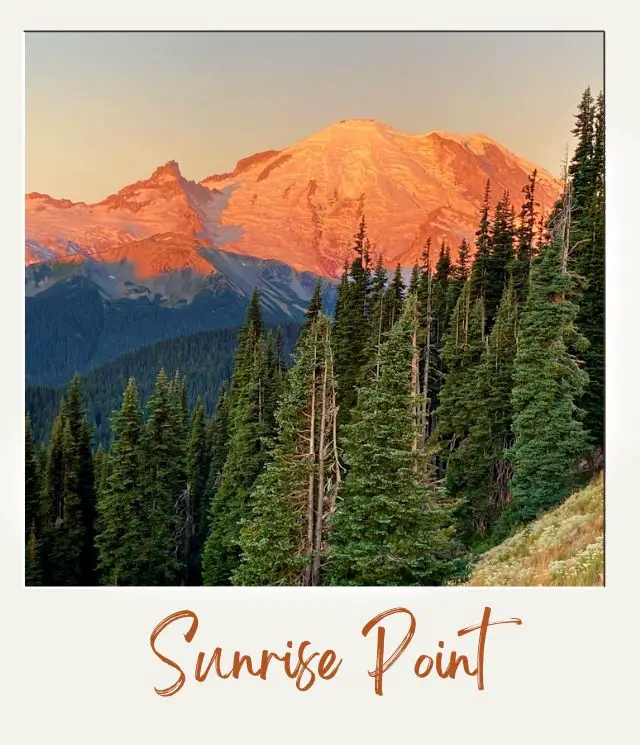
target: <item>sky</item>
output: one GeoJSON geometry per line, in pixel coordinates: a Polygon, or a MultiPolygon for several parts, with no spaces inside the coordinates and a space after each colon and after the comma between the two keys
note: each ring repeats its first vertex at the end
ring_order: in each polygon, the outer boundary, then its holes
{"type": "Polygon", "coordinates": [[[342,118],[374,118],[402,131],[416,134],[439,130],[461,134],[481,132],[497,140],[513,152],[559,176],[566,146],[571,148],[573,116],[584,88],[603,89],[603,34],[596,32],[528,33],[354,33],[159,33],[57,33],[26,33],[25,44],[26,88],[26,188],[60,198],[96,202],[134,181],[148,177],[157,166],[176,159],[185,178],[196,180],[232,169],[239,159],[267,149],[282,149],[342,118]]]}

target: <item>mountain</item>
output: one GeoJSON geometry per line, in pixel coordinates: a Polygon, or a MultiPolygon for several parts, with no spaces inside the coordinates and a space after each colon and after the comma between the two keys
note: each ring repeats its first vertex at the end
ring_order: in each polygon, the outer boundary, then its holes
{"type": "Polygon", "coordinates": [[[483,555],[473,571],[468,584],[474,586],[589,586],[603,585],[604,580],[604,482],[602,471],[587,487],[571,495],[563,503],[483,555]]]}
{"type": "MultiPolygon", "coordinates": [[[[97,204],[56,200],[41,194],[27,194],[27,265],[24,282],[27,299],[27,377],[31,382],[55,384],[65,381],[68,372],[83,371],[129,349],[164,338],[241,324],[252,289],[258,287],[266,320],[273,322],[300,322],[318,278],[310,272],[297,271],[287,263],[220,251],[214,242],[226,232],[215,227],[226,198],[223,193],[185,179],[174,161],[155,170],[149,179],[130,185],[97,204]]],[[[333,308],[335,289],[328,283],[323,293],[328,311],[333,308]]]]}
{"type": "MultiPolygon", "coordinates": [[[[382,252],[388,266],[411,266],[418,258],[427,235],[433,238],[435,249],[442,238],[451,241],[454,252],[462,238],[473,240],[486,180],[491,179],[494,204],[506,188],[519,208],[522,187],[536,166],[512,154],[500,144],[483,135],[460,136],[438,132],[412,136],[373,120],[346,120],[335,124],[280,152],[272,152],[241,161],[232,173],[207,177],[200,183],[228,195],[228,202],[220,216],[218,245],[222,250],[284,261],[294,267],[326,275],[339,274],[360,216],[364,211],[374,252],[382,252]]],[[[548,213],[559,195],[559,182],[539,167],[537,199],[548,213]]]]}
{"type": "MultiPolygon", "coordinates": [[[[129,297],[106,292],[124,284],[126,264],[120,275],[116,266],[107,267],[89,257],[80,263],[54,262],[27,267],[28,286],[33,294],[26,297],[26,384],[55,386],[65,384],[75,372],[84,372],[126,352],[154,342],[204,331],[240,326],[244,323],[249,296],[254,285],[260,287],[264,320],[268,324],[300,323],[315,284],[314,275],[296,273],[285,265],[248,258],[241,261],[239,256],[223,256],[214,258],[223,269],[211,274],[209,283],[200,287],[189,302],[183,299],[168,306],[162,296],[132,283],[129,297]]],[[[160,282],[182,289],[192,284],[193,276],[186,271],[181,283],[179,274],[160,276],[155,285],[158,291],[160,282]]],[[[336,295],[335,286],[326,283],[323,290],[323,307],[332,314],[336,295]]]]}
{"type": "MultiPolygon", "coordinates": [[[[330,279],[324,290],[325,309],[332,311],[336,293],[334,281],[348,255],[361,215],[365,214],[373,252],[383,252],[387,265],[410,267],[421,253],[425,237],[432,236],[434,253],[443,238],[451,242],[454,257],[461,238],[473,239],[485,183],[490,178],[494,202],[507,188],[519,207],[520,192],[534,166],[484,135],[459,136],[437,132],[411,136],[374,120],[347,120],[336,123],[282,151],[269,150],[240,160],[232,172],[213,175],[198,183],[185,178],[174,160],[156,169],[148,179],[141,180],[96,203],[74,202],[38,193],[26,194],[26,261],[27,381],[33,384],[62,385],[75,371],[83,372],[127,351],[165,338],[242,324],[252,288],[259,288],[266,320],[273,322],[300,322],[319,275],[330,279]]],[[[559,183],[539,168],[537,197],[542,209],[549,212],[559,193],[559,183]]]]}
{"type": "MultiPolygon", "coordinates": [[[[202,235],[204,227],[200,216],[221,198],[220,193],[182,178],[177,162],[171,161],[155,170],[150,178],[127,186],[100,202],[93,204],[55,199],[39,193],[26,194],[26,263],[30,264],[71,255],[98,254],[119,245],[131,243],[128,255],[134,260],[145,253],[144,238],[167,233],[192,238],[202,235]]],[[[177,262],[170,262],[169,267],[175,267],[177,262]]]]}
{"type": "MultiPolygon", "coordinates": [[[[435,132],[419,135],[403,133],[375,120],[356,119],[340,121],[282,151],[271,150],[242,159],[232,172],[210,176],[199,183],[185,179],[174,160],[155,170],[149,179],[139,181],[95,204],[58,199],[34,192],[26,196],[26,262],[32,264],[58,258],[88,256],[108,264],[126,262],[138,280],[187,267],[200,278],[212,272],[200,253],[211,247],[229,254],[279,261],[299,271],[335,277],[340,271],[361,214],[365,213],[374,252],[382,251],[388,265],[411,266],[420,254],[425,237],[431,236],[435,244],[446,238],[455,249],[462,238],[473,239],[485,182],[490,178],[494,203],[507,188],[518,206],[521,190],[534,166],[482,134],[464,136],[435,132]]],[[[542,209],[549,212],[559,194],[560,183],[539,167],[537,197],[542,209]]]]}

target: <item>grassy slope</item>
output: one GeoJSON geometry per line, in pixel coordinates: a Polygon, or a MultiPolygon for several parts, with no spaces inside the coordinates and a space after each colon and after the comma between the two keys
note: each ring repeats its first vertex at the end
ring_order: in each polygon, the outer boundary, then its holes
{"type": "Polygon", "coordinates": [[[604,512],[603,476],[602,472],[584,489],[571,495],[566,501],[482,556],[473,570],[468,584],[474,586],[594,586],[603,584],[604,572],[603,538],[604,512]]]}

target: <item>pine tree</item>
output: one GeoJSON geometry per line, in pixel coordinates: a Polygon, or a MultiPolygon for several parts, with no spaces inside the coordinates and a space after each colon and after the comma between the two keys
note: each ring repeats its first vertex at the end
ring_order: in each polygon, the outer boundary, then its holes
{"type": "Polygon", "coordinates": [[[233,576],[234,584],[255,585],[316,585],[320,583],[320,561],[323,548],[325,517],[332,507],[336,480],[339,474],[336,452],[336,401],[330,338],[330,325],[326,317],[319,315],[301,339],[296,352],[296,361],[289,377],[289,385],[281,400],[277,414],[277,434],[272,457],[266,471],[258,478],[252,493],[253,512],[244,524],[241,534],[242,562],[233,576]]]}
{"type": "Polygon", "coordinates": [[[301,333],[305,333],[313,323],[320,312],[322,312],[322,280],[318,279],[315,286],[313,294],[311,298],[305,314],[305,319],[301,333]]]}
{"type": "Polygon", "coordinates": [[[157,500],[158,495],[147,490],[151,478],[149,471],[150,464],[145,461],[148,444],[144,443],[145,433],[135,380],[130,378],[124,393],[122,407],[114,415],[112,421],[113,442],[110,452],[110,470],[105,487],[101,489],[98,505],[98,520],[99,532],[96,539],[98,551],[98,563],[102,585],[162,585],[167,583],[167,564],[175,564],[175,559],[171,556],[172,542],[166,539],[166,531],[170,529],[169,522],[162,526],[158,524],[162,519],[161,506],[157,500]],[[158,540],[161,533],[165,533],[165,541],[158,540]]]}
{"type": "Polygon", "coordinates": [[[517,244],[517,250],[512,269],[512,273],[518,304],[523,305],[526,299],[531,263],[535,254],[534,242],[536,223],[536,213],[535,190],[537,170],[535,170],[529,175],[527,184],[522,188],[523,202],[519,217],[519,225],[516,232],[517,244]]]}
{"type": "Polygon", "coordinates": [[[86,536],[84,520],[79,490],[77,450],[73,439],[70,421],[63,415],[64,403],[53,425],[45,481],[44,497],[48,502],[47,513],[54,518],[48,527],[43,526],[43,533],[48,536],[50,541],[47,553],[47,573],[50,584],[61,586],[66,585],[79,585],[83,583],[83,557],[85,553],[84,543],[86,536]]]}
{"type": "Polygon", "coordinates": [[[417,296],[420,284],[420,270],[418,264],[414,263],[411,274],[409,287],[408,290],[408,294],[413,294],[417,296]]]}
{"type": "Polygon", "coordinates": [[[601,92],[589,115],[585,108],[591,98],[588,90],[583,97],[574,132],[578,137],[578,144],[569,170],[572,175],[571,192],[570,269],[580,277],[581,283],[576,299],[579,304],[579,313],[576,320],[579,329],[590,343],[584,353],[585,370],[589,376],[589,384],[578,404],[586,411],[585,425],[595,446],[602,450],[604,443],[604,382],[605,370],[604,349],[605,213],[604,186],[605,150],[604,99],[601,92]],[[592,129],[593,133],[591,144],[589,138],[592,129]]]}
{"type": "Polygon", "coordinates": [[[97,583],[95,574],[97,559],[94,546],[95,542],[96,498],[91,429],[89,424],[87,410],[83,402],[80,377],[76,374],[67,388],[64,406],[61,410],[62,415],[69,424],[77,471],[77,489],[84,528],[81,584],[90,585],[97,583]]]}
{"type": "MultiPolygon", "coordinates": [[[[449,246],[444,241],[440,247],[438,259],[433,276],[426,281],[429,286],[429,315],[430,339],[428,344],[429,370],[429,393],[431,413],[429,419],[428,430],[433,431],[436,427],[437,411],[446,368],[445,361],[443,355],[444,344],[453,309],[452,303],[453,295],[452,286],[455,282],[454,269],[451,259],[449,246]]],[[[441,463],[437,465],[442,472],[441,463]]],[[[426,366],[426,349],[425,351],[425,368],[426,366]]],[[[424,390],[424,373],[423,375],[423,392],[424,390]]],[[[425,295],[423,290],[420,299],[425,295]]]]}
{"type": "Polygon", "coordinates": [[[415,332],[415,297],[406,302],[403,316],[392,329],[380,352],[380,375],[358,391],[358,405],[353,420],[345,429],[345,459],[349,468],[340,488],[337,508],[331,519],[330,544],[327,572],[329,583],[335,585],[394,585],[439,584],[446,577],[450,532],[445,526],[450,517],[434,489],[424,484],[414,467],[418,453],[414,449],[416,425],[415,418],[415,400],[411,387],[412,338],[415,332]]]}
{"type": "Polygon", "coordinates": [[[270,330],[265,337],[263,345],[264,364],[263,381],[263,389],[261,407],[262,424],[265,436],[269,436],[275,429],[275,412],[285,384],[285,367],[278,348],[277,336],[270,330]]]}
{"type": "Polygon", "coordinates": [[[514,213],[510,200],[509,192],[505,191],[496,206],[490,239],[490,248],[487,263],[487,281],[485,295],[485,308],[486,320],[485,333],[490,332],[514,259],[514,240],[515,236],[514,213]]]}
{"type": "Polygon", "coordinates": [[[209,509],[209,530],[202,554],[203,576],[204,583],[210,585],[228,585],[240,561],[239,537],[242,519],[251,513],[250,495],[254,482],[263,469],[267,459],[267,440],[271,435],[270,423],[274,415],[264,404],[272,402],[272,398],[265,399],[265,384],[268,371],[265,358],[265,348],[261,338],[262,322],[257,301],[251,304],[247,319],[237,351],[233,375],[229,417],[228,449],[219,487],[215,491],[209,509]]]}
{"type": "Polygon", "coordinates": [[[207,448],[205,413],[202,399],[199,398],[193,411],[187,446],[187,474],[185,507],[186,505],[183,535],[184,542],[182,549],[185,572],[184,576],[185,584],[199,584],[201,576],[201,564],[200,555],[202,544],[206,536],[202,529],[206,524],[205,517],[208,506],[206,499],[206,487],[210,464],[210,455],[207,448]]]}
{"type": "MultiPolygon", "coordinates": [[[[590,222],[587,216],[590,211],[596,186],[596,180],[594,170],[594,147],[595,107],[590,88],[586,88],[579,105],[574,128],[571,133],[578,139],[568,171],[571,180],[572,200],[572,217],[575,227],[573,241],[582,239],[585,235],[584,229],[590,222]]],[[[588,227],[585,236],[589,236],[588,227]]]]}
{"type": "Polygon", "coordinates": [[[567,296],[571,281],[562,270],[560,238],[556,237],[533,264],[527,301],[521,318],[514,372],[513,402],[515,443],[510,452],[514,467],[512,482],[513,514],[519,520],[532,520],[542,511],[562,501],[577,483],[579,461],[587,449],[587,438],[576,403],[587,381],[587,376],[568,349],[584,348],[584,340],[580,338],[575,326],[577,307],[567,296]]]}
{"type": "Polygon", "coordinates": [[[385,293],[384,304],[383,326],[386,332],[400,319],[404,303],[405,289],[401,266],[397,264],[394,275],[388,288],[385,293]]]}
{"type": "Polygon", "coordinates": [[[149,502],[148,519],[148,561],[153,574],[153,584],[169,585],[177,583],[180,568],[175,554],[183,558],[178,552],[178,547],[182,542],[182,514],[176,515],[177,510],[183,507],[177,504],[184,487],[184,446],[184,429],[181,385],[175,381],[170,384],[162,368],[156,379],[155,388],[147,403],[147,421],[143,431],[142,448],[144,463],[143,489],[145,499],[149,502]]]}
{"type": "Polygon", "coordinates": [[[370,297],[370,307],[369,316],[370,336],[366,351],[366,355],[369,367],[375,367],[378,351],[383,340],[384,335],[388,329],[385,326],[385,290],[388,278],[388,273],[384,266],[382,254],[379,254],[375,270],[373,276],[370,297]]]}
{"type": "Polygon", "coordinates": [[[454,278],[454,269],[451,259],[449,245],[443,242],[440,249],[439,256],[435,269],[433,280],[433,295],[432,302],[435,327],[436,348],[440,350],[448,327],[454,306],[451,305],[452,296],[451,291],[451,285],[454,278]]]}
{"type": "Polygon", "coordinates": [[[29,416],[27,416],[25,422],[25,540],[28,540],[31,532],[36,532],[39,520],[39,516],[41,496],[41,480],[35,443],[32,430],[29,416]]]}
{"type": "Polygon", "coordinates": [[[451,314],[456,305],[465,283],[469,277],[470,270],[469,266],[470,256],[470,246],[464,238],[459,247],[458,261],[454,264],[450,264],[448,275],[446,307],[448,316],[447,320],[450,320],[451,314]]]}
{"type": "Polygon", "coordinates": [[[469,278],[470,266],[470,247],[466,239],[463,239],[458,250],[458,260],[455,266],[455,277],[459,282],[464,283],[469,278]]]}
{"type": "Polygon", "coordinates": [[[475,256],[470,275],[471,283],[471,300],[481,299],[486,302],[488,286],[488,267],[491,237],[490,233],[491,229],[491,224],[489,216],[490,198],[490,182],[488,179],[484,191],[483,200],[480,215],[479,226],[476,232],[476,249],[475,256]]]}
{"type": "Polygon", "coordinates": [[[446,492],[462,503],[458,515],[461,535],[469,542],[476,536],[486,536],[509,500],[510,492],[511,465],[505,454],[514,441],[511,426],[513,413],[510,399],[513,382],[513,369],[517,338],[517,305],[514,287],[511,282],[504,292],[486,350],[482,354],[481,363],[474,370],[472,385],[468,390],[474,404],[466,410],[468,434],[449,458],[445,482],[446,492]]]}
{"type": "Polygon", "coordinates": [[[471,301],[472,283],[468,282],[464,287],[452,316],[449,332],[445,337],[442,356],[447,371],[440,394],[437,412],[437,426],[434,436],[439,445],[440,455],[445,462],[467,436],[469,424],[478,405],[476,387],[478,369],[484,348],[483,331],[484,308],[482,299],[471,301]]]}
{"type": "Polygon", "coordinates": [[[366,236],[366,223],[363,215],[357,233],[354,238],[353,249],[355,256],[351,264],[348,274],[344,274],[339,288],[335,314],[334,333],[334,346],[335,366],[338,383],[338,399],[340,407],[341,422],[346,424],[356,400],[356,387],[367,361],[367,349],[371,334],[369,319],[369,310],[372,288],[372,282],[369,251],[366,236]]]}

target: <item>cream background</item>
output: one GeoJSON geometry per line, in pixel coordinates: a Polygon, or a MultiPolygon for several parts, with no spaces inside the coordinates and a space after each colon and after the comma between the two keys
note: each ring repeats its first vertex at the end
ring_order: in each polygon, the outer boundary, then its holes
{"type": "MultiPolygon", "coordinates": [[[[0,46],[3,108],[0,117],[2,236],[2,284],[0,316],[3,362],[0,366],[0,456],[4,487],[0,501],[0,740],[9,743],[154,743],[187,742],[341,743],[419,741],[498,743],[567,743],[628,742],[636,728],[638,649],[636,624],[638,507],[637,468],[638,399],[637,394],[637,309],[638,248],[631,229],[637,226],[638,106],[633,61],[637,63],[636,12],[625,2],[540,2],[526,7],[507,2],[460,3],[434,8],[399,0],[376,12],[370,3],[324,2],[321,7],[297,2],[237,3],[224,9],[202,2],[193,11],[183,2],[164,12],[151,0],[91,6],[83,2],[13,4],[2,12],[0,46]],[[351,590],[151,589],[25,590],[22,586],[23,476],[23,274],[22,28],[375,28],[607,28],[608,221],[607,334],[608,344],[607,589],[425,589],[351,590]],[[287,640],[310,639],[316,648],[333,647],[345,660],[333,681],[319,682],[307,693],[299,693],[285,676],[188,684],[174,698],[162,699],[152,689],[173,682],[173,673],[152,655],[147,637],[163,617],[184,607],[197,611],[202,625],[192,645],[180,644],[177,624],[163,635],[163,648],[175,650],[180,662],[192,661],[196,651],[217,646],[257,653],[265,646],[278,652],[287,640]],[[417,680],[410,669],[417,654],[434,652],[439,638],[450,648],[458,628],[479,622],[485,604],[492,606],[494,619],[521,616],[524,625],[489,628],[486,656],[486,690],[479,693],[472,678],[417,680]],[[361,637],[360,629],[373,615],[400,604],[413,610],[419,625],[410,648],[386,677],[384,697],[376,697],[366,671],[374,662],[374,639],[361,637]]],[[[456,648],[473,650],[475,639],[466,638],[456,648]]]]}

